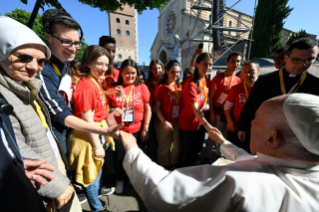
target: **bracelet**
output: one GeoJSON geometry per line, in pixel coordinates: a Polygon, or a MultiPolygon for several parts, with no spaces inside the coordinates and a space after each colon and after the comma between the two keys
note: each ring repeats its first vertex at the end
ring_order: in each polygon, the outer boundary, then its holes
{"type": "Polygon", "coordinates": [[[107,142],[106,141],[104,149],[107,150],[109,147],[109,143],[107,142]]]}
{"type": "Polygon", "coordinates": [[[206,121],[205,124],[203,126],[204,128],[207,124],[207,123],[206,121]]]}
{"type": "Polygon", "coordinates": [[[103,147],[103,144],[99,145],[101,146],[94,147],[94,150],[101,149],[99,148],[103,147]]]}

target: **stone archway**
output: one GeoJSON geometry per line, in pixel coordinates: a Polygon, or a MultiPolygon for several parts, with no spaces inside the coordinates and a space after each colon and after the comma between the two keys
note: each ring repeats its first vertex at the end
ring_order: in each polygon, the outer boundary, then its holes
{"type": "Polygon", "coordinates": [[[164,65],[167,63],[167,55],[166,51],[162,50],[159,57],[161,61],[164,65]]]}

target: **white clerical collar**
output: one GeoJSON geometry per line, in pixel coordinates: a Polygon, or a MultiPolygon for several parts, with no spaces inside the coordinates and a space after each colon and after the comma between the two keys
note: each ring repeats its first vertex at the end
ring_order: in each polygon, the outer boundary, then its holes
{"type": "Polygon", "coordinates": [[[290,75],[288,76],[293,78],[297,76],[296,74],[288,74],[290,75]]]}
{"type": "Polygon", "coordinates": [[[268,163],[272,165],[280,166],[288,168],[292,168],[306,170],[315,170],[319,171],[319,165],[311,164],[296,162],[275,157],[267,155],[261,153],[257,153],[257,160],[259,161],[268,163]]]}

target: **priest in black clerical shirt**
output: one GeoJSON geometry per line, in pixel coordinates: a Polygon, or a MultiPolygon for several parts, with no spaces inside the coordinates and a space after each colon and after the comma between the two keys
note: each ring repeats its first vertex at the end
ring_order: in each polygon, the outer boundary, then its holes
{"type": "Polygon", "coordinates": [[[263,102],[273,97],[285,94],[298,92],[299,93],[307,93],[319,96],[319,78],[318,78],[307,72],[309,68],[314,62],[318,53],[318,43],[316,40],[309,38],[301,38],[291,44],[285,54],[285,58],[286,66],[279,70],[264,75],[260,75],[254,85],[240,116],[238,127],[238,136],[241,141],[246,142],[250,142],[250,130],[251,122],[254,118],[256,111],[263,102]]]}

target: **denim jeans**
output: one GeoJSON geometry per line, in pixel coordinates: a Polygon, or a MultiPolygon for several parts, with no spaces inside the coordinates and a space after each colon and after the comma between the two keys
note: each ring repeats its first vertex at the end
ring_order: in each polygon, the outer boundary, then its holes
{"type": "Polygon", "coordinates": [[[93,183],[86,187],[86,190],[88,202],[90,206],[92,212],[96,212],[100,211],[103,207],[103,206],[100,200],[99,199],[99,195],[100,181],[102,172],[102,168],[98,176],[93,183]]]}

